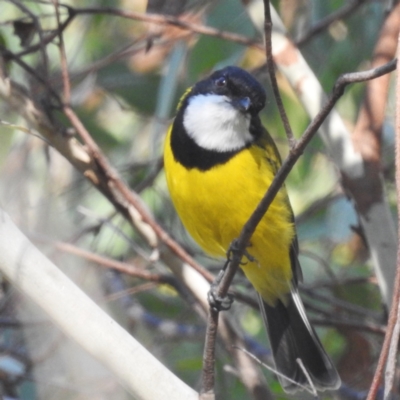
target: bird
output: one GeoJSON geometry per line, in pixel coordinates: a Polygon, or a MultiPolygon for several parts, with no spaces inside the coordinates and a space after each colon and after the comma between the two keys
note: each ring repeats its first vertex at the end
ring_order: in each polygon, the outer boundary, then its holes
{"type": "MultiPolygon", "coordinates": [[[[253,75],[238,66],[228,66],[212,73],[189,88],[180,99],[174,119],[167,132],[164,148],[164,167],[167,184],[173,204],[185,228],[202,249],[209,255],[215,257],[226,257],[231,245],[255,209],[270,185],[281,164],[281,159],[274,141],[262,123],[259,114],[266,104],[266,93],[263,87],[253,75]]],[[[301,268],[298,259],[299,248],[293,214],[286,189],[282,186],[252,236],[241,263],[242,270],[257,292],[261,314],[265,324],[279,381],[285,391],[291,393],[299,390],[320,391],[337,389],[342,384],[332,361],[325,351],[308,319],[297,287],[302,278],[301,268]]]]}

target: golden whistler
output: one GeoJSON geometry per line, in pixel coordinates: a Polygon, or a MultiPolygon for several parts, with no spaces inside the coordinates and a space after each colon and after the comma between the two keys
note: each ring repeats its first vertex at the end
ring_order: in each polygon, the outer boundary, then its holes
{"type": "MultiPolygon", "coordinates": [[[[261,123],[258,113],[264,108],[266,97],[263,87],[253,76],[240,68],[231,66],[220,70],[196,84],[184,94],[178,106],[177,114],[166,138],[164,156],[166,178],[173,203],[185,227],[206,253],[218,257],[225,257],[231,243],[235,239],[267,190],[281,163],[280,156],[272,139],[261,123]]],[[[293,214],[284,186],[276,196],[252,237],[241,267],[259,295],[260,309],[267,329],[277,371],[288,379],[278,376],[284,391],[291,392],[298,390],[300,385],[311,388],[309,378],[316,390],[337,389],[340,385],[340,379],[333,364],[323,348],[307,317],[297,289],[298,282],[302,277],[297,255],[298,249],[293,214]],[[310,378],[305,377],[304,368],[308,373],[310,378]]]]}

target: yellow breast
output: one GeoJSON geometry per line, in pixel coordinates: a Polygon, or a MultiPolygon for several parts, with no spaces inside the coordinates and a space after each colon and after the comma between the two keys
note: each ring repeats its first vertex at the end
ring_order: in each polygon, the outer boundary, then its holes
{"type": "MultiPolygon", "coordinates": [[[[225,257],[231,242],[235,239],[267,190],[273,178],[273,169],[267,159],[265,150],[257,146],[253,146],[238,153],[226,163],[205,171],[194,169],[187,169],[175,161],[170,146],[170,131],[166,139],[164,154],[164,163],[167,182],[173,203],[185,227],[198,244],[210,255],[225,257]]],[[[294,235],[290,206],[284,189],[280,191],[254,233],[248,251],[255,259],[242,267],[248,279],[268,303],[273,303],[277,298],[282,297],[289,291],[292,276],[289,251],[294,235]]]]}

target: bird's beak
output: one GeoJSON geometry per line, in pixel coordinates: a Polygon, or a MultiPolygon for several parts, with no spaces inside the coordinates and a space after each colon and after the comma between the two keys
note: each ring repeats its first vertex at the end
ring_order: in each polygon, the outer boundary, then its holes
{"type": "Polygon", "coordinates": [[[251,105],[251,101],[249,97],[242,97],[244,98],[240,98],[232,100],[231,103],[235,108],[244,113],[248,111],[251,105]]]}

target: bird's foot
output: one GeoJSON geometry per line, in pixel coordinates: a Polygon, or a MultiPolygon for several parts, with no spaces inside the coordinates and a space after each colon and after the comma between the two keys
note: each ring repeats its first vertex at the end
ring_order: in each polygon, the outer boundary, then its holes
{"type": "Polygon", "coordinates": [[[255,262],[256,258],[251,255],[246,249],[243,251],[239,248],[238,241],[237,239],[233,240],[227,252],[227,261],[224,267],[225,270],[227,266],[232,260],[235,256],[235,254],[241,254],[242,257],[240,263],[239,261],[239,265],[246,265],[247,263],[249,261],[251,262],[255,262]],[[244,256],[248,261],[244,261],[243,260],[244,256]]]}
{"type": "Polygon", "coordinates": [[[212,283],[210,287],[210,291],[208,293],[208,300],[210,307],[219,312],[229,310],[234,300],[234,295],[230,293],[228,293],[223,297],[221,297],[218,293],[219,282],[217,282],[218,278],[217,279],[217,280],[212,283]]]}

